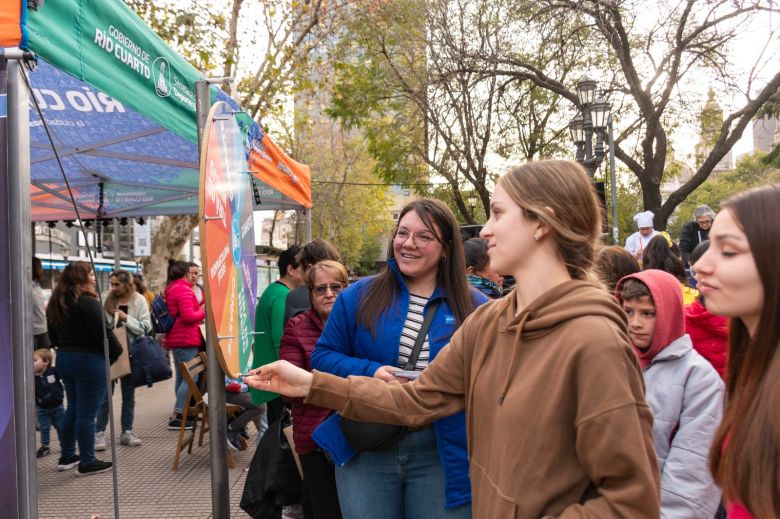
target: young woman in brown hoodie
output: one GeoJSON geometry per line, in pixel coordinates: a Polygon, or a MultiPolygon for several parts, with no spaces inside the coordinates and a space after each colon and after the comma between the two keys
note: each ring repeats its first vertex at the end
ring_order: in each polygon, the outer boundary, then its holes
{"type": "Polygon", "coordinates": [[[305,397],[306,402],[336,409],[347,417],[417,427],[464,409],[466,413],[474,517],[482,519],[558,517],[575,518],[659,518],[659,475],[652,434],[652,416],[645,400],[641,370],[626,335],[626,318],[614,300],[592,280],[591,268],[602,222],[596,194],[590,179],[579,164],[567,161],[545,161],[519,166],[500,179],[494,192],[488,221],[480,234],[488,243],[492,270],[517,278],[517,288],[503,299],[483,305],[468,318],[439,356],[417,380],[403,385],[358,376],[345,379],[318,372],[310,373],[280,361],[260,368],[245,380],[251,385],[292,396],[305,397]]]}

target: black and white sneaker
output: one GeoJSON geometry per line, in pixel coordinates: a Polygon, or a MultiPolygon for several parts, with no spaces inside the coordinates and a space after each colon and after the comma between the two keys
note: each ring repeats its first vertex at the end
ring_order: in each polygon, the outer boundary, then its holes
{"type": "Polygon", "coordinates": [[[80,455],[73,455],[68,457],[60,457],[57,466],[57,470],[61,471],[68,470],[74,467],[79,464],[80,460],[80,455]]]}
{"type": "Polygon", "coordinates": [[[80,465],[77,470],[77,476],[83,476],[105,472],[111,469],[113,463],[96,459],[90,464],[86,465],[80,465]]]}
{"type": "Polygon", "coordinates": [[[47,455],[51,452],[50,448],[47,446],[43,445],[37,450],[36,455],[37,458],[41,458],[47,455]]]}
{"type": "Polygon", "coordinates": [[[227,430],[227,445],[230,450],[235,451],[243,450],[243,446],[239,432],[232,430],[229,427],[227,430]]]}
{"type": "MultiPolygon", "coordinates": [[[[176,416],[177,417],[169,419],[168,426],[168,430],[179,430],[182,425],[182,415],[178,412],[176,416]]],[[[195,422],[191,417],[188,417],[185,426],[185,430],[190,430],[194,428],[195,422]]]]}

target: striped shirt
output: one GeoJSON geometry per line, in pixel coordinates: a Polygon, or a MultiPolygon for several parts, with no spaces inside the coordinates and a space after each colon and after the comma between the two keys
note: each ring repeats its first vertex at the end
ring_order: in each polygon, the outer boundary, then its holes
{"type": "MultiPolygon", "coordinates": [[[[400,339],[399,350],[398,367],[405,368],[413,349],[415,342],[423,323],[424,317],[424,309],[429,299],[411,294],[410,295],[409,307],[400,339]]],[[[416,363],[412,370],[419,371],[423,370],[428,366],[430,349],[427,334],[416,363]]]]}

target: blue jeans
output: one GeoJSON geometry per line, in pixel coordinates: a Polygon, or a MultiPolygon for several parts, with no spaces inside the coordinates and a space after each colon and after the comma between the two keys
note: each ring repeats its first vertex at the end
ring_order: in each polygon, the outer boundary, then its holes
{"type": "Polygon", "coordinates": [[[50,442],[50,430],[53,425],[57,432],[58,438],[62,443],[61,432],[62,421],[65,411],[64,405],[59,405],[51,408],[46,408],[36,407],[37,416],[39,425],[41,446],[48,446],[50,442]]]}
{"type": "Polygon", "coordinates": [[[180,364],[191,360],[197,356],[200,348],[196,347],[188,348],[178,347],[169,349],[173,355],[176,375],[174,388],[176,397],[174,408],[174,413],[181,413],[186,401],[188,391],[188,387],[181,374],[180,369],[180,364]]]}
{"type": "MultiPolygon", "coordinates": [[[[122,397],[121,410],[121,431],[124,432],[133,429],[135,396],[135,389],[131,383],[129,376],[120,378],[121,393],[122,397]]],[[[102,401],[97,414],[96,429],[99,432],[105,432],[108,422],[108,397],[106,396],[102,401]]],[[[111,386],[112,394],[116,383],[114,380],[111,386]]]]}
{"type": "Polygon", "coordinates": [[[471,505],[465,505],[449,510],[445,509],[445,480],[437,447],[435,430],[431,427],[420,431],[407,433],[396,446],[386,451],[361,453],[341,467],[335,469],[340,506],[344,519],[471,519],[471,505]]]}
{"type": "Polygon", "coordinates": [[[61,456],[65,458],[75,455],[75,446],[78,441],[81,466],[90,465],[95,459],[94,449],[95,421],[98,408],[105,395],[107,386],[107,377],[104,366],[105,358],[101,353],[91,353],[60,351],[57,356],[57,365],[67,396],[67,407],[63,418],[61,432],[61,456]]]}

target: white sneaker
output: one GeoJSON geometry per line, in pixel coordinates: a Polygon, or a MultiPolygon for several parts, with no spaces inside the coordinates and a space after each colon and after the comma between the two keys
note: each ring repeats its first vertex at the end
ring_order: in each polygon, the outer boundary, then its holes
{"type": "Polygon", "coordinates": [[[128,430],[121,433],[120,440],[121,445],[133,446],[138,446],[142,444],[142,440],[134,434],[132,430],[128,430]]]}
{"type": "Polygon", "coordinates": [[[301,504],[295,504],[297,505],[282,506],[282,519],[303,519],[303,510],[301,504]]]}
{"type": "Polygon", "coordinates": [[[105,438],[105,432],[98,431],[95,435],[95,440],[94,451],[103,451],[107,449],[105,438]]]}

